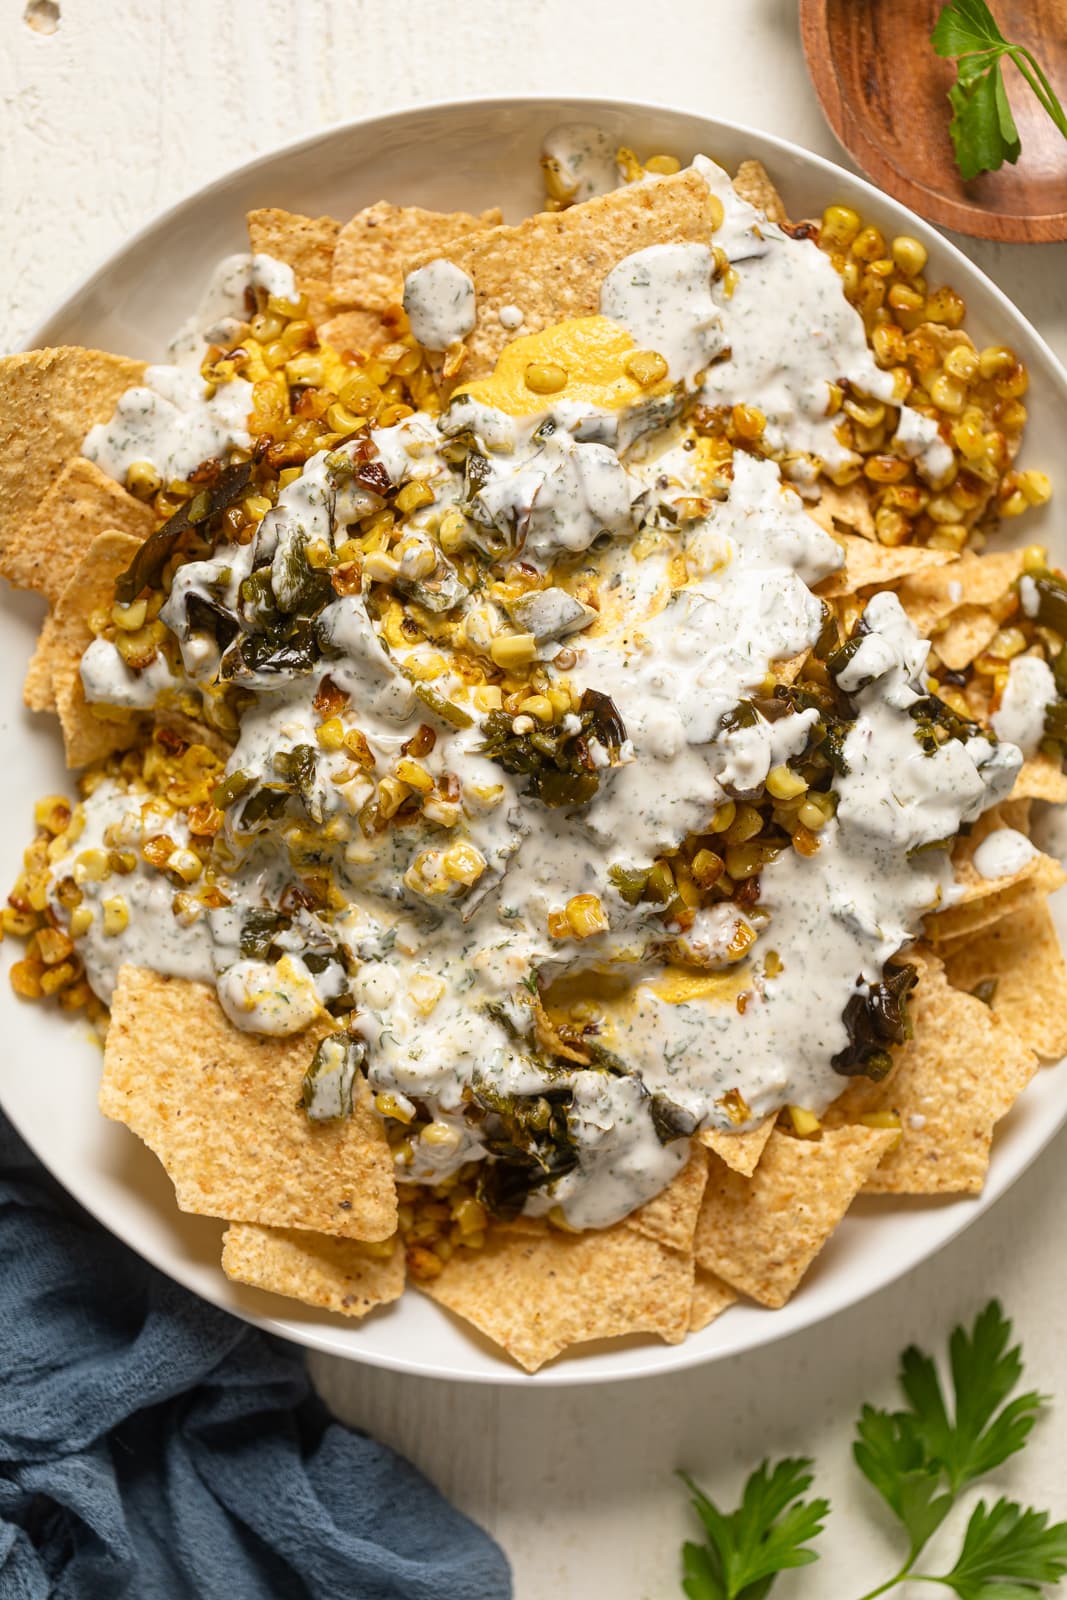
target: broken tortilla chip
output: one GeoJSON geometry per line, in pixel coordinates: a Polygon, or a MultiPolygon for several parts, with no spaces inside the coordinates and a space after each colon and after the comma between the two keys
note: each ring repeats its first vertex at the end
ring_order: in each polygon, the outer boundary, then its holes
{"type": "Polygon", "coordinates": [[[713,1274],[698,1267],[695,1272],[693,1294],[690,1309],[689,1332],[698,1331],[708,1326],[729,1307],[737,1302],[738,1296],[735,1290],[713,1274]]]}
{"type": "Polygon", "coordinates": [[[661,1243],[683,1252],[691,1250],[698,1213],[707,1178],[708,1159],[704,1149],[693,1145],[689,1159],[676,1178],[662,1191],[624,1219],[626,1225],[661,1243]]]}
{"type": "Polygon", "coordinates": [[[983,996],[995,1016],[1008,1025],[1024,1045],[1044,1061],[1059,1060],[1067,1051],[1067,966],[1046,900],[1037,900],[953,948],[945,957],[945,974],[953,987],[973,995],[983,985],[989,997],[983,996]]]}
{"type": "Polygon", "coordinates": [[[263,253],[285,263],[292,269],[300,289],[307,280],[330,282],[334,255],[341,224],[327,215],[314,218],[277,208],[263,208],[250,211],[246,219],[251,248],[254,253],[263,253]]]}
{"type": "Polygon", "coordinates": [[[910,545],[886,546],[873,542],[862,536],[836,533],[834,537],[845,549],[846,561],[845,567],[822,582],[815,591],[823,598],[850,595],[872,586],[885,587],[931,567],[955,562],[955,553],[910,545]]]}
{"type": "Polygon", "coordinates": [[[1041,750],[1025,759],[1011,793],[1011,800],[1023,798],[1037,799],[1053,803],[1067,803],[1067,774],[1063,769],[1061,759],[1041,750]]]}
{"type": "Polygon", "coordinates": [[[174,1183],[179,1208],[193,1213],[374,1241],[390,1237],[396,1231],[397,1211],[392,1157],[382,1126],[371,1109],[365,1083],[351,1116],[315,1125],[308,1119],[300,1102],[302,1080],[318,1041],[335,1028],[332,1020],[292,1037],[269,1037],[239,1031],[228,1021],[212,990],[203,984],[162,977],[145,969],[123,966],[113,1000],[99,1100],[104,1114],[129,1126],[156,1154],[174,1183]]]}
{"type": "Polygon", "coordinates": [[[772,1112],[755,1128],[740,1134],[713,1128],[703,1129],[697,1136],[699,1142],[722,1160],[730,1170],[750,1177],[755,1170],[776,1124],[777,1114],[772,1112]]]}
{"type": "Polygon", "coordinates": [[[331,347],[342,355],[349,354],[373,355],[390,343],[393,336],[377,310],[349,309],[332,314],[319,324],[317,330],[320,342],[331,347]]]}
{"type": "Polygon", "coordinates": [[[155,513],[89,460],[77,456],[68,461],[34,511],[14,533],[4,555],[4,574],[15,586],[36,591],[54,605],[70,579],[71,571],[99,534],[109,529],[132,536],[141,542],[152,532],[157,520],[155,513]]]}
{"type": "Polygon", "coordinates": [[[828,480],[819,479],[819,500],[809,503],[805,501],[805,509],[826,532],[832,534],[842,531],[858,534],[871,541],[875,540],[875,524],[869,496],[864,482],[859,480],[841,488],[828,480]]]}
{"type": "Polygon", "coordinates": [[[1038,852],[1016,876],[989,881],[984,891],[977,884],[969,891],[964,888],[964,900],[941,911],[930,913],[925,919],[926,934],[935,943],[958,940],[974,934],[1021,909],[1035,899],[1043,899],[1063,885],[1067,878],[1059,862],[1038,852]]]}
{"type": "Polygon", "coordinates": [[[926,569],[908,578],[898,591],[900,601],[921,636],[929,638],[937,623],[965,604],[987,608],[1004,595],[1023,570],[1023,550],[1013,550],[982,555],[967,552],[948,567],[926,569]]]}
{"type": "Polygon", "coordinates": [[[775,1129],[752,1178],[746,1178],[713,1159],[693,1247],[698,1265],[768,1307],[784,1306],[868,1178],[894,1141],[891,1130],[862,1127],[844,1127],[807,1142],[775,1129]]]}
{"type": "Polygon", "coordinates": [[[514,335],[500,323],[498,313],[504,305],[516,305],[523,313],[522,335],[529,335],[560,321],[597,314],[602,280],[621,259],[648,246],[679,240],[708,241],[712,232],[711,196],[704,179],[691,170],[599,195],[556,213],[539,213],[514,226],[501,226],[474,233],[445,248],[424,252],[406,264],[409,271],[443,255],[468,274],[476,287],[477,321],[466,341],[467,357],[460,374],[464,382],[492,371],[500,352],[514,335]]]}
{"type": "Polygon", "coordinates": [[[379,311],[402,301],[406,263],[410,258],[437,253],[466,234],[501,224],[501,212],[497,206],[477,215],[462,211],[443,213],[412,206],[398,206],[382,200],[362,210],[339,230],[332,262],[331,301],[336,307],[379,311]]]}
{"type": "Polygon", "coordinates": [[[239,1223],[229,1226],[223,1237],[222,1266],[229,1279],[352,1318],[361,1318],[375,1307],[398,1299],[403,1290],[406,1277],[404,1251],[398,1242],[386,1257],[371,1253],[359,1241],[293,1229],[279,1229],[239,1223]]]}
{"type": "Polygon", "coordinates": [[[33,654],[27,667],[23,688],[24,703],[28,709],[37,712],[55,711],[56,707],[55,692],[52,677],[53,662],[57,651],[55,615],[50,613],[44,620],[33,654]]]}
{"type": "Polygon", "coordinates": [[[995,616],[983,605],[964,604],[951,613],[947,621],[933,631],[932,648],[946,667],[953,671],[962,671],[987,647],[998,631],[1000,625],[995,616]]]}
{"type": "Polygon", "coordinates": [[[34,664],[35,675],[42,648],[50,651],[50,682],[62,728],[68,768],[78,768],[135,743],[144,720],[135,714],[112,711],[103,718],[86,702],[80,671],[80,658],[94,638],[88,619],[95,610],[110,607],[113,601],[115,579],[124,571],[140,547],[141,540],[127,533],[107,531],[94,538],[73,572],[56,605],[50,630],[42,634],[34,664]]]}
{"type": "MultiPolygon", "coordinates": [[[[79,454],[86,434],[94,423],[109,419],[122,392],[140,382],[145,364],[112,354],[75,347],[59,347],[19,354],[0,360],[0,574],[20,583],[13,571],[23,572],[26,557],[21,536],[66,465],[79,454]],[[18,553],[18,569],[11,567],[18,553]]],[[[69,560],[51,575],[54,585],[69,568],[69,560]]]]}
{"type": "Polygon", "coordinates": [[[759,160],[753,158],[741,162],[732,180],[732,186],[740,197],[765,215],[769,221],[780,224],[788,221],[788,214],[783,200],[766,169],[759,160]]]}
{"type": "Polygon", "coordinates": [[[543,1225],[539,1232],[492,1230],[482,1249],[455,1253],[437,1278],[419,1284],[430,1297],[469,1322],[531,1373],[575,1343],[634,1333],[656,1333],[668,1343],[679,1343],[688,1331],[694,1279],[693,1257],[675,1252],[623,1223],[605,1230],[570,1235],[543,1225]]]}
{"type": "Polygon", "coordinates": [[[895,1051],[891,1075],[878,1085],[857,1077],[830,1109],[823,1123],[839,1125],[855,1122],[858,1117],[894,1112],[900,1118],[900,1134],[866,1184],[868,1192],[903,1194],[979,1193],[984,1185],[995,1125],[1009,1110],[1036,1070],[1038,1060],[1010,1027],[978,999],[951,986],[941,961],[931,952],[916,950],[907,958],[920,968],[919,981],[908,1003],[913,1037],[895,1051]]]}
{"type": "Polygon", "coordinates": [[[957,892],[949,909],[1001,894],[1008,887],[1028,881],[1046,894],[1052,892],[1067,880],[1060,863],[1053,858],[1036,851],[1015,872],[994,878],[984,877],[973,864],[976,852],[990,835],[1007,828],[1019,830],[1020,822],[1011,818],[1011,808],[1028,802],[1010,801],[1004,806],[995,806],[981,815],[973,825],[969,834],[959,837],[953,845],[951,857],[957,892]]]}

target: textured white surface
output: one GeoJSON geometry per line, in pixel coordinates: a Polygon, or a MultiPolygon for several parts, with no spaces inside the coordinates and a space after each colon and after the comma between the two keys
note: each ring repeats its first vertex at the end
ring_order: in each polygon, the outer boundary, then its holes
{"type": "MultiPolygon", "coordinates": [[[[589,92],[662,100],[765,127],[838,159],[803,71],[793,0],[673,0],[667,25],[650,30],[647,19],[668,15],[633,0],[488,0],[479,8],[447,8],[426,0],[182,0],[63,0],[55,33],[32,31],[23,20],[26,0],[0,0],[0,185],[5,211],[0,343],[14,347],[65,288],[159,207],[256,151],[338,119],[437,97],[508,92],[589,92]]],[[[836,1508],[821,1565],[777,1586],[783,1600],[850,1600],[892,1567],[885,1527],[847,1459],[852,1419],[864,1399],[891,1401],[895,1354],[911,1337],[931,1344],[995,1291],[1015,1316],[1036,1382],[1067,1397],[1061,1329],[1067,1309],[1058,1233],[1067,1215],[1066,1143],[1062,1136],[990,1215],[941,1255],[886,1292],[826,1326],[728,1364],[638,1384],[530,1393],[447,1386],[318,1359],[315,1376],[336,1409],[413,1456],[452,1497],[499,1535],[514,1562],[518,1600],[665,1600],[678,1594],[677,1553],[688,1519],[672,1468],[689,1467],[712,1492],[730,1495],[749,1466],[769,1452],[813,1452],[836,1508]]],[[[1067,359],[1067,247],[966,246],[1067,359]]],[[[1067,1442],[1053,1419],[1001,1486],[1067,1515],[1067,1442]]]]}

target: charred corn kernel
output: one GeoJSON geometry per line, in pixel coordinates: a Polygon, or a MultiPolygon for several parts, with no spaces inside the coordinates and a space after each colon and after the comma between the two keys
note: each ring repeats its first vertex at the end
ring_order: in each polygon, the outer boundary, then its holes
{"type": "Polygon", "coordinates": [[[964,524],[956,523],[947,523],[938,525],[927,541],[930,547],[936,549],[961,550],[967,541],[968,531],[964,524]]]}
{"type": "Polygon", "coordinates": [[[326,420],[329,427],[334,433],[347,434],[353,432],[360,428],[364,421],[363,417],[347,409],[341,402],[336,402],[327,409],[326,420]]]}
{"type": "Polygon", "coordinates": [[[1027,501],[1031,505],[1043,505],[1050,499],[1052,491],[1051,481],[1045,473],[1031,469],[1019,473],[1019,487],[1027,501]]]}
{"type": "Polygon", "coordinates": [[[493,639],[490,648],[490,655],[496,665],[506,670],[527,665],[536,658],[536,640],[533,634],[527,633],[503,636],[493,639]]]}
{"type": "Polygon", "coordinates": [[[337,751],[344,748],[345,728],[340,717],[334,716],[319,724],[316,730],[316,740],[320,747],[328,751],[337,751]]]}
{"type": "Polygon", "coordinates": [[[892,239],[891,253],[894,264],[906,277],[915,277],[923,271],[928,258],[928,253],[924,245],[912,236],[902,235],[892,239]]]}
{"type": "Polygon", "coordinates": [[[891,507],[883,506],[875,514],[875,531],[877,540],[880,544],[890,547],[895,547],[905,542],[910,535],[911,525],[901,512],[891,507]]]}
{"type": "Polygon", "coordinates": [[[886,419],[886,407],[882,402],[867,400],[861,401],[848,398],[843,402],[843,411],[862,428],[874,428],[886,419]]]}
{"type": "Polygon", "coordinates": [[[171,904],[174,917],[182,927],[191,927],[198,921],[203,913],[203,906],[195,896],[186,891],[180,891],[173,896],[171,904]]]}
{"type": "Polygon", "coordinates": [[[440,1275],[444,1268],[444,1261],[430,1249],[420,1245],[410,1245],[406,1252],[406,1260],[408,1268],[414,1278],[426,1280],[440,1275]]]}
{"type": "Polygon", "coordinates": [[[256,341],[262,344],[266,344],[276,341],[285,329],[285,320],[280,316],[271,312],[263,312],[255,314],[249,323],[249,332],[256,341]]]}
{"type": "Polygon", "coordinates": [[[36,935],[36,951],[46,966],[52,966],[66,960],[73,954],[74,948],[73,942],[69,935],[60,929],[48,926],[39,929],[36,935]]]}
{"type": "Polygon", "coordinates": [[[441,858],[442,869],[446,877],[453,882],[473,886],[485,871],[486,861],[479,850],[469,842],[459,842],[444,852],[441,858]]]}
{"type": "Polygon", "coordinates": [[[162,488],[162,478],[152,463],[145,461],[138,461],[130,464],[126,473],[126,488],[136,497],[143,500],[150,498],[162,488]]]}
{"type": "Polygon", "coordinates": [[[650,156],[644,163],[644,171],[657,175],[671,175],[680,171],[680,161],[674,156],[663,154],[650,156]]]}
{"type": "Polygon", "coordinates": [[[468,1235],[483,1232],[487,1225],[488,1217],[484,1208],[473,1196],[467,1196],[460,1199],[453,1209],[453,1220],[460,1230],[461,1235],[468,1235]]]}
{"type": "Polygon", "coordinates": [[[871,336],[871,342],[877,359],[882,366],[894,366],[906,359],[906,347],[904,333],[895,323],[887,322],[875,328],[871,336]]]}
{"type": "Polygon", "coordinates": [[[426,1017],[432,1013],[445,991],[445,984],[443,980],[429,974],[418,973],[414,975],[410,982],[409,993],[413,1004],[421,1016],[426,1017]]]}
{"type": "Polygon", "coordinates": [[[410,1123],[414,1115],[414,1109],[408,1101],[402,1100],[395,1095],[384,1091],[375,1096],[375,1109],[384,1117],[388,1117],[405,1124],[410,1123]]]}
{"type": "Polygon", "coordinates": [[[706,889],[712,887],[722,875],[725,869],[725,864],[721,856],[703,847],[695,853],[691,865],[691,870],[696,883],[701,887],[706,889]]]}
{"type": "Polygon", "coordinates": [[[786,1109],[790,1124],[795,1134],[803,1138],[809,1138],[821,1131],[821,1121],[815,1113],[799,1106],[790,1104],[786,1109]]]}
{"type": "Polygon", "coordinates": [[[833,383],[828,383],[828,395],[825,413],[827,417],[836,415],[841,409],[844,397],[844,392],[840,385],[833,383]]]}
{"type": "Polygon", "coordinates": [[[1028,502],[1024,494],[1018,488],[1006,496],[999,504],[999,511],[1002,516],[1013,517],[1020,515],[1028,509],[1028,502]]]}
{"type": "Polygon", "coordinates": [[[886,243],[883,234],[871,224],[862,229],[853,240],[851,246],[852,254],[861,261],[869,262],[885,255],[886,243]]]}
{"type": "Polygon", "coordinates": [[[128,904],[122,895],[105,897],[101,903],[103,932],[109,936],[115,936],[124,931],[129,922],[128,904]]]}
{"type": "Polygon", "coordinates": [[[831,813],[825,808],[820,796],[818,800],[813,796],[803,802],[798,810],[797,817],[799,824],[813,833],[821,830],[829,820],[831,813]]]}
{"type": "Polygon", "coordinates": [[[736,881],[743,881],[758,874],[765,864],[765,859],[758,845],[749,842],[735,845],[728,845],[725,860],[726,870],[729,876],[736,881]]]}
{"type": "Polygon", "coordinates": [[[571,710],[573,702],[569,689],[558,683],[550,686],[546,693],[555,714],[562,716],[567,714],[571,710]]]}
{"type": "Polygon", "coordinates": [[[941,325],[955,328],[960,326],[966,313],[966,306],[961,296],[947,286],[942,286],[927,296],[924,309],[927,320],[941,325]]]}
{"type": "Polygon", "coordinates": [[[379,783],[377,793],[377,806],[379,814],[385,820],[391,819],[405,800],[410,796],[411,788],[397,777],[385,776],[379,783]]]}
{"type": "Polygon", "coordinates": [[[789,799],[805,792],[808,787],[806,780],[787,766],[783,764],[771,769],[766,780],[766,789],[775,799],[789,799]]]}
{"type": "Polygon", "coordinates": [[[421,1130],[420,1137],[422,1142],[434,1149],[455,1149],[460,1143],[462,1135],[459,1129],[450,1124],[440,1121],[435,1121],[428,1124],[421,1130]]]}
{"type": "Polygon", "coordinates": [[[984,347],[979,354],[979,368],[982,379],[990,380],[1007,372],[1017,363],[1014,351],[1008,347],[1000,345],[984,347]]]}
{"type": "Polygon", "coordinates": [[[111,867],[107,852],[98,848],[92,848],[81,852],[75,860],[73,874],[76,883],[104,881],[110,874],[111,867]]]}
{"type": "Polygon", "coordinates": [[[406,514],[432,503],[434,496],[433,492],[429,485],[421,481],[413,481],[403,486],[397,495],[395,503],[398,510],[406,514]]]}
{"type": "Polygon", "coordinates": [[[896,456],[885,454],[873,454],[865,460],[863,468],[864,476],[874,483],[887,484],[900,482],[910,473],[909,463],[896,456]]]}
{"type": "Polygon", "coordinates": [[[820,841],[817,833],[799,823],[792,832],[791,839],[792,847],[801,855],[805,857],[812,857],[820,850],[820,841]]]}
{"type": "Polygon", "coordinates": [[[920,312],[924,304],[924,297],[921,292],[909,285],[897,283],[891,286],[888,292],[887,299],[888,304],[893,310],[906,313],[915,313],[920,312]]]}
{"type": "Polygon", "coordinates": [[[952,415],[957,415],[962,411],[966,400],[966,392],[962,384],[947,373],[941,373],[927,385],[931,400],[939,409],[952,415]]]}
{"type": "Polygon", "coordinates": [[[558,208],[567,204],[573,199],[577,189],[576,181],[569,177],[558,160],[553,157],[543,157],[541,161],[545,189],[549,199],[555,202],[558,208]]]}
{"type": "Polygon", "coordinates": [[[859,1116],[858,1120],[862,1125],[873,1128],[901,1130],[902,1125],[899,1113],[891,1110],[882,1110],[863,1114],[859,1116]]]}
{"type": "Polygon", "coordinates": [[[72,910],[69,921],[70,933],[75,938],[82,937],[88,930],[94,919],[94,913],[91,907],[79,905],[72,910]]]}
{"type": "Polygon", "coordinates": [[[397,762],[395,770],[396,777],[413,791],[423,794],[431,792],[434,786],[433,776],[421,762],[410,758],[403,758],[397,762]]]}
{"type": "Polygon", "coordinates": [[[431,681],[441,677],[447,672],[448,664],[445,657],[437,651],[430,651],[418,656],[413,656],[406,661],[405,670],[411,678],[421,681],[431,681]]]}
{"type": "Polygon", "coordinates": [[[1008,433],[1020,433],[1026,423],[1028,415],[1026,406],[1017,400],[1003,401],[999,403],[998,410],[1001,427],[1008,433]]]}
{"type": "Polygon", "coordinates": [[[363,576],[373,582],[391,582],[399,573],[399,564],[393,557],[382,552],[375,551],[366,555],[363,562],[363,576]]]}
{"type": "Polygon", "coordinates": [[[863,468],[862,458],[856,457],[827,470],[826,474],[834,485],[843,488],[854,482],[861,476],[863,468]]]}
{"type": "Polygon", "coordinates": [[[742,844],[754,838],[762,831],[763,819],[759,811],[753,806],[743,803],[737,806],[734,817],[726,830],[727,842],[732,845],[742,844]]]}
{"type": "Polygon", "coordinates": [[[717,807],[712,816],[710,823],[710,831],[717,833],[724,833],[732,824],[735,818],[737,810],[736,802],[730,800],[717,807]]]}
{"type": "Polygon", "coordinates": [[[1035,544],[1025,548],[1022,555],[1022,563],[1024,572],[1031,572],[1048,567],[1048,552],[1046,547],[1035,544]]]}
{"type": "Polygon", "coordinates": [[[598,896],[591,894],[578,894],[569,900],[566,907],[566,919],[572,936],[578,939],[584,939],[609,930],[610,922],[598,896]]]}
{"type": "Polygon", "coordinates": [[[473,704],[477,710],[483,713],[502,709],[502,689],[498,686],[478,686],[473,690],[472,697],[473,704]]]}
{"type": "Polygon", "coordinates": [[[437,530],[437,538],[441,548],[447,554],[454,554],[462,547],[466,539],[467,523],[461,512],[451,508],[442,515],[437,530]]]}
{"type": "Polygon", "coordinates": [[[946,495],[937,495],[930,500],[926,508],[926,513],[934,522],[948,524],[957,522],[959,515],[958,508],[950,496],[946,495]]]}
{"type": "Polygon", "coordinates": [[[294,386],[304,384],[318,387],[322,385],[324,380],[324,364],[321,355],[311,351],[303,351],[285,362],[285,374],[287,382],[294,386]]]}
{"type": "Polygon", "coordinates": [[[34,818],[37,826],[44,829],[53,836],[61,835],[69,827],[72,816],[71,803],[63,796],[51,795],[38,800],[34,809],[34,818]]]}
{"type": "Polygon", "coordinates": [[[530,363],[525,370],[525,382],[528,389],[539,394],[551,394],[561,390],[567,385],[568,375],[566,369],[554,363],[530,363]]]}
{"type": "Polygon", "coordinates": [[[192,883],[199,878],[203,870],[203,864],[196,853],[183,847],[179,847],[171,852],[166,861],[166,868],[187,883],[192,883]]]}
{"type": "Polygon", "coordinates": [[[957,449],[969,460],[979,459],[984,452],[985,446],[984,435],[980,424],[966,418],[966,414],[963,419],[954,425],[952,431],[952,439],[957,449]]]}
{"type": "Polygon", "coordinates": [[[523,713],[533,717],[538,721],[544,724],[549,724],[554,720],[555,712],[552,702],[546,695],[533,695],[523,701],[522,706],[523,713]]]}
{"type": "Polygon", "coordinates": [[[640,350],[634,352],[625,359],[624,366],[625,373],[642,386],[649,387],[661,381],[668,374],[668,363],[660,353],[653,350],[640,350]]]}
{"type": "Polygon", "coordinates": [[[0,914],[0,923],[5,934],[23,938],[32,934],[37,927],[37,918],[32,910],[20,910],[8,905],[0,914]]]}
{"type": "Polygon", "coordinates": [[[946,353],[943,364],[946,373],[966,384],[973,383],[979,373],[979,356],[969,345],[960,345],[946,353]]]}
{"type": "Polygon", "coordinates": [[[142,628],[146,620],[147,612],[147,602],[146,598],[141,598],[128,605],[116,604],[112,606],[111,619],[117,627],[125,631],[134,632],[142,628]]]}
{"type": "Polygon", "coordinates": [[[766,415],[758,408],[740,404],[732,406],[731,421],[733,429],[740,438],[747,440],[754,440],[762,435],[766,427],[766,415]]]}
{"type": "Polygon", "coordinates": [[[861,220],[858,214],[850,208],[839,205],[832,205],[823,212],[820,230],[820,243],[828,247],[842,250],[850,246],[859,234],[861,227],[861,220]]]}
{"type": "Polygon", "coordinates": [[[72,963],[66,962],[53,967],[47,967],[41,972],[39,980],[42,994],[47,995],[57,994],[75,980],[79,974],[79,968],[72,963]]]}

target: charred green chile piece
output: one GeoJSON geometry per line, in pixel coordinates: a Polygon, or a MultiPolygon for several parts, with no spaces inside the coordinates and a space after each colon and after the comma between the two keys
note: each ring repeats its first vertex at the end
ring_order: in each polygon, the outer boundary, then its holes
{"type": "Polygon", "coordinates": [[[366,1046],[343,1031],[328,1036],[320,1042],[302,1083],[302,1101],[309,1120],[318,1122],[346,1118],[352,1115],[354,1089],[357,1076],[366,1058],[366,1046]]]}
{"type": "Polygon", "coordinates": [[[888,1046],[904,1043],[910,1032],[906,1000],[918,977],[916,969],[908,964],[885,967],[882,980],[870,985],[867,995],[853,994],[843,1012],[850,1043],[830,1060],[832,1068],[844,1076],[865,1076],[876,1082],[885,1078],[893,1065],[888,1046]]]}
{"type": "Polygon", "coordinates": [[[267,908],[254,908],[246,914],[241,926],[240,949],[242,957],[249,959],[266,959],[278,933],[288,925],[288,919],[280,912],[267,908]]]}
{"type": "Polygon", "coordinates": [[[490,713],[483,726],[486,737],[479,750],[508,772],[530,778],[525,793],[549,807],[578,806],[588,803],[598,791],[601,770],[593,759],[589,741],[593,737],[609,754],[612,765],[617,763],[626,735],[625,726],[611,698],[589,688],[583,694],[578,713],[581,726],[577,732],[566,735],[560,727],[535,729],[526,734],[515,734],[513,717],[503,711],[490,713]]]}
{"type": "Polygon", "coordinates": [[[201,491],[183,506],[145,541],[126,570],[116,579],[115,598],[122,604],[130,604],[145,588],[157,585],[164,568],[186,534],[228,508],[243,496],[251,479],[253,468],[251,462],[242,462],[224,469],[213,488],[201,491]]]}

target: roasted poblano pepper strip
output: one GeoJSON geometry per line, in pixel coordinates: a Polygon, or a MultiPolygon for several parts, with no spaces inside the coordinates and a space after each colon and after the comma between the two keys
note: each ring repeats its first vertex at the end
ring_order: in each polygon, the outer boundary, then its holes
{"type": "Polygon", "coordinates": [[[348,1117],[352,1115],[355,1082],[359,1071],[366,1058],[366,1047],[361,1041],[352,1039],[346,1032],[338,1032],[327,1037],[320,1042],[303,1080],[302,1097],[304,1108],[309,1119],[318,1122],[348,1117]]]}

